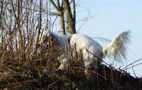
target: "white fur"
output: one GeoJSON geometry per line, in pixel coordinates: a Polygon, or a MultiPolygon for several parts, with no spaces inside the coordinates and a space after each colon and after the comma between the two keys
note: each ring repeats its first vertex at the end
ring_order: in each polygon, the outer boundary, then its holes
{"type": "Polygon", "coordinates": [[[102,55],[103,57],[102,52],[102,46],[97,42],[91,38],[85,35],[81,34],[73,34],[71,38],[70,45],[73,49],[75,47],[78,53],[81,49],[83,56],[84,66],[86,67],[90,67],[90,65],[96,61],[97,61],[95,56],[96,56],[101,59],[102,59],[102,55]]]}
{"type": "MultiPolygon", "coordinates": [[[[70,35],[60,36],[56,34],[51,31],[50,32],[49,36],[51,34],[57,37],[60,43],[60,45],[62,48],[70,46],[72,50],[75,47],[78,53],[81,49],[83,56],[84,67],[85,66],[87,68],[91,66],[91,64],[95,64],[93,65],[96,66],[98,65],[93,63],[99,63],[99,64],[102,62],[99,60],[106,56],[111,57],[109,56],[113,56],[115,60],[120,60],[120,57],[126,58],[125,51],[126,53],[126,43],[128,43],[129,39],[129,31],[122,32],[122,33],[117,36],[113,39],[112,40],[108,45],[103,48],[100,44],[91,38],[85,35],[81,34],[74,34],[70,35]],[[69,46],[68,40],[71,35],[70,44],[69,46]],[[96,58],[97,57],[99,58],[96,58]]],[[[63,58],[59,67],[59,69],[63,69],[67,68],[68,59],[67,58],[63,58]]]]}
{"type": "Polygon", "coordinates": [[[126,54],[125,56],[127,49],[126,51],[127,47],[126,44],[129,43],[129,33],[131,32],[127,31],[124,31],[126,32],[123,32],[114,38],[112,40],[108,45],[103,48],[103,55],[106,56],[107,54],[108,57],[113,56],[115,60],[116,60],[120,61],[122,56],[125,60],[126,58],[126,54]]]}
{"type": "Polygon", "coordinates": [[[39,39],[40,37],[40,42],[38,43],[42,44],[43,43],[42,38],[44,35],[49,36],[52,34],[53,35],[57,37],[60,43],[61,48],[62,47],[66,47],[64,46],[68,45],[68,41],[67,43],[69,36],[70,38],[70,35],[66,35],[62,36],[58,35],[55,33],[51,31],[43,31],[40,35],[39,39]]]}

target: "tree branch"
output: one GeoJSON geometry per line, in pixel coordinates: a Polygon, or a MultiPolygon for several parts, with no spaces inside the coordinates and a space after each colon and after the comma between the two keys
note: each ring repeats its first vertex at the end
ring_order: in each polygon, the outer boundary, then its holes
{"type": "Polygon", "coordinates": [[[75,22],[76,20],[76,9],[75,4],[75,0],[73,0],[73,16],[75,22]]]}
{"type": "Polygon", "coordinates": [[[38,47],[39,37],[41,26],[41,9],[42,5],[41,0],[40,1],[40,11],[39,9],[40,13],[39,11],[40,15],[39,18],[38,31],[37,39],[36,44],[36,49],[38,47]]]}
{"type": "Polygon", "coordinates": [[[59,11],[58,7],[56,5],[53,1],[54,0],[50,0],[51,3],[56,10],[59,11]]]}
{"type": "Polygon", "coordinates": [[[60,5],[60,4],[59,0],[57,0],[57,4],[59,8],[61,8],[60,5]]]}

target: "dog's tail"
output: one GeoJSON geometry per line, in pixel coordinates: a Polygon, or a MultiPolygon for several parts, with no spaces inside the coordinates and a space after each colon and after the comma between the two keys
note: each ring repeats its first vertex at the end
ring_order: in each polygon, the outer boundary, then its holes
{"type": "Polygon", "coordinates": [[[111,56],[115,58],[113,59],[120,61],[122,56],[125,60],[126,58],[126,50],[127,52],[126,48],[127,50],[127,45],[126,44],[130,42],[129,37],[130,31],[125,31],[123,32],[114,38],[113,38],[111,42],[103,48],[103,55],[106,56],[111,57],[111,56]]]}

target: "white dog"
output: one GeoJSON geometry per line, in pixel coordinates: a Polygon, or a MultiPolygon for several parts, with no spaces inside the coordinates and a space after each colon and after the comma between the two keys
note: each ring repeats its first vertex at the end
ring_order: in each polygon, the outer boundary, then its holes
{"type": "MultiPolygon", "coordinates": [[[[82,34],[78,34],[66,35],[62,36],[58,35],[51,31],[47,32],[43,32],[40,36],[41,39],[40,44],[46,44],[50,41],[49,40],[56,42],[52,45],[58,45],[62,47],[62,48],[70,46],[72,48],[67,50],[69,50],[73,49],[75,47],[77,52],[81,51],[83,56],[82,55],[85,68],[89,68],[93,63],[94,66],[101,63],[101,59],[106,56],[109,56],[107,57],[113,56],[115,60],[119,60],[122,58],[120,57],[126,58],[126,54],[125,56],[126,50],[126,45],[129,41],[129,31],[125,31],[120,34],[114,38],[113,39],[110,43],[103,48],[100,44],[91,38],[87,36],[82,34]]],[[[60,63],[60,65],[58,69],[60,69],[62,70],[70,66],[68,64],[68,60],[67,58],[63,58],[60,63]]]]}

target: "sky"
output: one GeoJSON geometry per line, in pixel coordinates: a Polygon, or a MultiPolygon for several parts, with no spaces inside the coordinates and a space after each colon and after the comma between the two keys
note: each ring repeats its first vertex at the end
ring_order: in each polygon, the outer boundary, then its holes
{"type": "MultiPolygon", "coordinates": [[[[130,38],[131,42],[128,45],[128,47],[127,60],[123,60],[123,63],[117,62],[113,63],[113,66],[116,68],[123,68],[133,62],[141,58],[142,58],[142,14],[142,10],[141,12],[142,6],[142,0],[76,0],[77,2],[77,12],[76,10],[77,16],[77,21],[76,26],[78,34],[79,33],[81,33],[93,38],[100,43],[103,47],[109,43],[109,42],[102,41],[99,39],[96,38],[102,38],[106,39],[111,40],[116,36],[122,32],[125,31],[129,30],[131,32],[130,35],[131,36],[130,38]]],[[[138,62],[131,65],[130,67],[131,67],[137,64],[141,64],[132,68],[127,69],[126,71],[132,75],[138,77],[142,77],[142,60],[138,62]]],[[[103,60],[110,64],[114,61],[106,58],[103,60]]]]}

